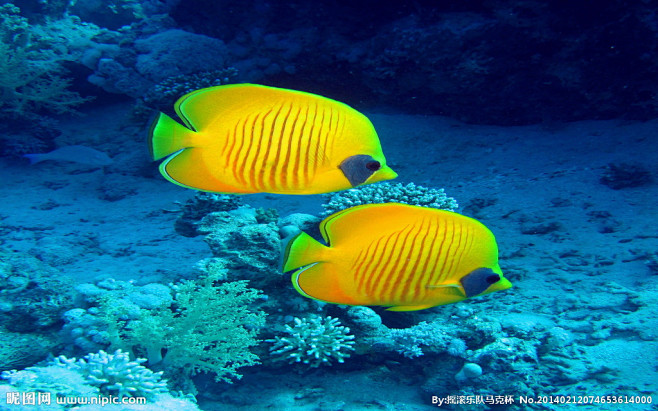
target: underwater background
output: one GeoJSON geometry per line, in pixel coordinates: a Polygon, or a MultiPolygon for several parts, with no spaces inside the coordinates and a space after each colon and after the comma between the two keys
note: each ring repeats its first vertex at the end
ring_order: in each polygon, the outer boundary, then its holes
{"type": "Polygon", "coordinates": [[[658,360],[658,3],[654,1],[361,1],[163,0],[0,1],[0,333],[0,409],[280,410],[578,409],[657,410],[658,360]],[[228,83],[255,83],[316,93],[345,103],[366,114],[375,126],[389,164],[400,176],[395,180],[328,195],[290,196],[263,194],[239,196],[194,192],[164,180],[148,153],[149,124],[157,112],[173,113],[174,101],[191,90],[228,83]],[[394,201],[452,210],[483,222],[495,234],[503,272],[514,288],[422,311],[392,312],[384,308],[327,304],[301,296],[281,268],[281,243],[300,229],[315,235],[321,218],[350,205],[394,201]]]}

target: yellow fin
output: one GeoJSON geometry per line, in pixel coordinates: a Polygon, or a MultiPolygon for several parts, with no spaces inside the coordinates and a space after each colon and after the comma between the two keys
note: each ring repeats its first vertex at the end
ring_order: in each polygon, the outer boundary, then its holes
{"type": "Polygon", "coordinates": [[[283,271],[286,272],[304,266],[322,261],[323,256],[328,247],[323,245],[304,232],[301,232],[289,242],[284,253],[283,262],[283,271]]]}
{"type": "Polygon", "coordinates": [[[418,213],[437,212],[443,212],[448,213],[447,211],[416,207],[404,204],[394,203],[386,203],[384,204],[368,204],[356,206],[343,210],[331,215],[323,220],[320,225],[320,231],[324,239],[331,245],[331,240],[338,238],[352,238],[356,231],[365,233],[370,236],[374,232],[380,232],[382,229],[382,221],[390,221],[393,219],[400,219],[414,221],[417,217],[418,213]]]}
{"type": "Polygon", "coordinates": [[[387,311],[399,312],[412,311],[427,309],[436,306],[435,305],[430,305],[405,306],[396,306],[388,308],[387,307],[387,311]]]}
{"type": "Polygon", "coordinates": [[[430,289],[449,288],[455,288],[460,289],[460,285],[456,284],[448,284],[430,285],[426,285],[426,288],[430,289]]]}
{"type": "Polygon", "coordinates": [[[319,263],[314,263],[299,269],[293,273],[292,280],[293,285],[297,292],[301,294],[302,296],[313,299],[317,299],[311,295],[307,294],[301,287],[299,283],[301,274],[308,270],[312,272],[313,267],[319,263]]]}
{"type": "Polygon", "coordinates": [[[330,303],[338,304],[357,305],[361,305],[359,299],[355,300],[352,295],[341,288],[341,273],[339,269],[336,265],[329,262],[318,262],[306,266],[293,273],[292,278],[292,282],[295,289],[303,296],[330,303]]]}
{"type": "Polygon", "coordinates": [[[180,150],[161,163],[159,168],[162,175],[171,182],[178,185],[195,190],[234,194],[246,194],[251,192],[244,189],[232,186],[218,180],[216,177],[209,173],[208,168],[199,166],[204,163],[200,149],[196,148],[189,148],[180,150]]]}
{"type": "Polygon", "coordinates": [[[466,298],[466,294],[461,286],[457,284],[440,284],[438,285],[426,285],[426,288],[439,291],[441,294],[445,294],[447,296],[455,296],[463,298],[466,298]]]}
{"type": "Polygon", "coordinates": [[[170,117],[163,113],[159,113],[151,125],[149,136],[149,149],[152,156],[153,160],[159,160],[180,150],[191,146],[194,141],[195,133],[177,122],[170,117]]]}
{"type": "Polygon", "coordinates": [[[253,112],[256,106],[260,111],[265,103],[274,105],[277,98],[289,99],[292,94],[309,94],[301,92],[245,83],[246,84],[231,84],[200,89],[189,93],[177,100],[174,107],[177,113],[189,128],[198,131],[208,128],[214,121],[221,121],[234,116],[246,113],[253,112]]]}

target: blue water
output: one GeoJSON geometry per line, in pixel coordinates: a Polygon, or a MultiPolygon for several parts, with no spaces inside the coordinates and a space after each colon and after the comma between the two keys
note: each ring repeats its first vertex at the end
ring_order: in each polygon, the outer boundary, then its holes
{"type": "MultiPolygon", "coordinates": [[[[0,8],[0,160],[2,177],[0,219],[0,409],[317,410],[657,409],[658,219],[656,87],[658,20],[654,3],[601,2],[594,8],[571,2],[418,2],[399,4],[374,2],[126,1],[112,2],[4,2],[0,8]],[[282,248],[299,229],[319,238],[318,226],[331,200],[327,195],[212,195],[166,182],[148,153],[149,124],[159,111],[175,117],[174,101],[194,89],[235,83],[255,83],[319,94],[345,103],[367,115],[377,131],[386,160],[400,177],[377,187],[383,197],[400,192],[413,205],[426,200],[406,184],[440,190],[460,204],[456,211],[480,221],[496,235],[501,270],[514,288],[420,311],[392,312],[380,306],[336,305],[301,296],[281,268],[282,248]],[[43,154],[31,165],[25,154],[43,154]]],[[[360,192],[365,203],[377,201],[360,192]]]]}

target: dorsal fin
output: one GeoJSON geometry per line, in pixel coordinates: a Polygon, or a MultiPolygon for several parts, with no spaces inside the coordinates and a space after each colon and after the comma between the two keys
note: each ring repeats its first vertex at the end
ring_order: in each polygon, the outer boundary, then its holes
{"type": "Polygon", "coordinates": [[[372,238],[372,231],[380,231],[384,228],[400,229],[420,219],[428,213],[449,213],[451,212],[436,209],[416,207],[404,204],[394,203],[386,203],[384,204],[368,204],[352,207],[338,212],[324,219],[320,225],[320,232],[327,243],[331,243],[332,238],[346,238],[362,233],[372,238]],[[382,222],[386,222],[386,226],[382,227],[382,222]]]}
{"type": "Polygon", "coordinates": [[[270,104],[274,106],[281,100],[289,101],[294,95],[312,96],[321,100],[322,97],[302,92],[246,83],[225,85],[200,89],[186,94],[176,101],[175,106],[176,112],[189,128],[198,131],[205,129],[215,121],[219,121],[230,112],[233,117],[245,118],[248,114],[253,112],[255,107],[262,111],[263,106],[270,104]]]}

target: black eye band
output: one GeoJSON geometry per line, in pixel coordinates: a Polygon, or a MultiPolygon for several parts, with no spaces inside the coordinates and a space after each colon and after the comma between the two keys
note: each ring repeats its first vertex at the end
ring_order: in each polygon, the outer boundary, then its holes
{"type": "Polygon", "coordinates": [[[381,168],[381,164],[371,156],[369,155],[358,154],[347,158],[339,165],[339,167],[352,186],[355,187],[363,183],[378,170],[381,168]]]}
{"type": "Polygon", "coordinates": [[[494,273],[491,268],[480,267],[465,275],[460,281],[467,297],[478,295],[484,292],[493,284],[497,282],[501,279],[500,275],[494,273]]]}

